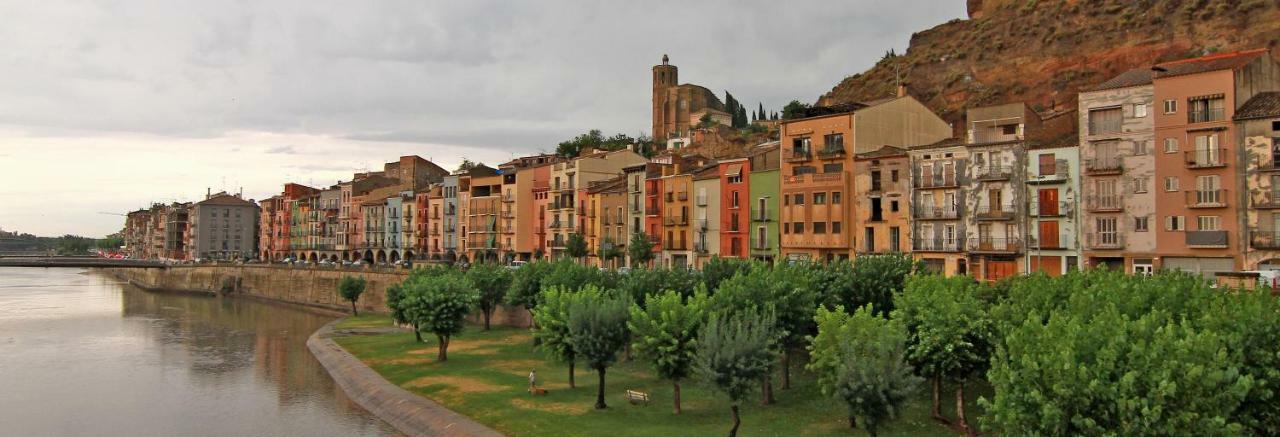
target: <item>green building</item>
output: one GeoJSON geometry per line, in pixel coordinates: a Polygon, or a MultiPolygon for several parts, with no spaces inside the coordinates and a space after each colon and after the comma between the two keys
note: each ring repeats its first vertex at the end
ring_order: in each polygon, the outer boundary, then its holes
{"type": "Polygon", "coordinates": [[[750,238],[749,255],[754,259],[771,262],[778,257],[780,246],[778,221],[780,204],[780,147],[777,141],[756,145],[750,156],[749,176],[750,222],[750,238]]]}

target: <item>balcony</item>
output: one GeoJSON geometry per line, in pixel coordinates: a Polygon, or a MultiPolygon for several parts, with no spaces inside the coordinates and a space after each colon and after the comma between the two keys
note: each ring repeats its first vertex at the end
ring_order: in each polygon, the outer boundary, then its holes
{"type": "Polygon", "coordinates": [[[661,243],[661,239],[660,236],[656,235],[648,235],[648,239],[650,243],[656,245],[661,243]]]}
{"type": "Polygon", "coordinates": [[[547,227],[550,229],[559,229],[563,227],[563,223],[557,220],[558,221],[554,221],[547,227]]]}
{"type": "Polygon", "coordinates": [[[921,220],[953,220],[959,218],[959,212],[957,208],[953,207],[943,207],[921,206],[914,208],[913,218],[921,220]]]}
{"type": "Polygon", "coordinates": [[[1276,191],[1262,192],[1260,197],[1251,196],[1250,197],[1252,208],[1259,209],[1280,209],[1280,190],[1276,191]]]}
{"type": "Polygon", "coordinates": [[[1032,217],[1062,217],[1070,214],[1071,203],[1063,201],[1055,202],[1046,202],[1032,201],[1028,206],[1028,215],[1032,217]]]}
{"type": "Polygon", "coordinates": [[[959,252],[959,240],[955,238],[932,237],[934,238],[916,238],[912,240],[912,247],[913,251],[933,252],[959,252]]]}
{"type": "Polygon", "coordinates": [[[915,188],[955,188],[959,186],[958,179],[954,174],[935,174],[931,176],[923,176],[917,175],[913,180],[915,188]]]}
{"type": "Polygon", "coordinates": [[[846,156],[846,152],[843,146],[836,146],[832,147],[827,147],[819,151],[818,155],[820,159],[837,159],[842,158],[846,156]]]}
{"type": "Polygon", "coordinates": [[[514,211],[510,210],[504,210],[501,215],[502,217],[507,218],[514,218],[514,211]]]}
{"type": "Polygon", "coordinates": [[[1280,250],[1280,232],[1254,228],[1250,230],[1250,241],[1251,247],[1257,249],[1276,250],[1280,250]]]}
{"type": "Polygon", "coordinates": [[[968,242],[968,251],[978,253],[1015,253],[1021,251],[1022,243],[1020,238],[1013,238],[1007,237],[999,238],[990,237],[986,238],[971,238],[968,242]]]}
{"type": "Polygon", "coordinates": [[[1118,212],[1123,210],[1123,198],[1118,195],[1107,195],[1105,196],[1090,196],[1086,198],[1086,209],[1091,212],[1118,212]]]}
{"type": "Polygon", "coordinates": [[[830,186],[842,184],[844,180],[844,172],[832,172],[828,173],[817,173],[808,175],[811,181],[816,185],[821,185],[830,186]]]}
{"type": "Polygon", "coordinates": [[[1184,231],[1186,245],[1190,248],[1220,249],[1228,247],[1228,231],[1222,230],[1213,230],[1209,231],[1184,231]]]}
{"type": "Polygon", "coordinates": [[[1097,250],[1117,250],[1125,248],[1124,235],[1114,232],[1105,232],[1103,233],[1092,233],[1086,234],[1086,248],[1097,250]]]}
{"type": "Polygon", "coordinates": [[[772,249],[772,244],[767,237],[762,239],[758,236],[752,236],[750,239],[750,250],[755,251],[768,251],[772,249]]]}
{"type": "Polygon", "coordinates": [[[695,205],[698,206],[707,206],[707,196],[704,194],[700,194],[695,196],[695,205]]]}
{"type": "Polygon", "coordinates": [[[772,210],[767,209],[753,208],[750,212],[751,221],[760,222],[768,222],[774,220],[774,214],[772,210]]]}
{"type": "Polygon", "coordinates": [[[1194,190],[1186,192],[1187,208],[1200,209],[1223,208],[1227,207],[1227,190],[1223,189],[1218,189],[1214,190],[1194,190]]]}
{"type": "Polygon", "coordinates": [[[660,208],[656,205],[647,205],[644,211],[646,216],[659,216],[660,212],[660,208]]]}
{"type": "Polygon", "coordinates": [[[1094,158],[1085,160],[1085,173],[1089,175],[1100,175],[1119,174],[1123,172],[1122,160],[1117,157],[1112,157],[1108,158],[1094,158]]]}
{"type": "Polygon", "coordinates": [[[667,216],[665,219],[665,224],[669,226],[680,225],[688,225],[688,218],[685,216],[667,216]]]}
{"type": "Polygon", "coordinates": [[[1041,238],[1037,235],[1031,235],[1028,239],[1028,250],[1062,250],[1075,248],[1075,241],[1071,239],[1069,234],[1064,233],[1057,235],[1051,235],[1052,238],[1041,238]]]}
{"type": "Polygon", "coordinates": [[[1012,176],[1013,172],[1010,166],[992,164],[990,165],[980,166],[976,168],[976,179],[980,181],[994,181],[1009,180],[1012,176]]]}
{"type": "Polygon", "coordinates": [[[698,241],[694,243],[694,251],[698,253],[705,254],[709,252],[708,244],[702,241],[698,241]]]}
{"type": "Polygon", "coordinates": [[[707,231],[709,228],[709,224],[707,219],[696,219],[695,222],[695,228],[701,231],[707,231]]]}
{"type": "Polygon", "coordinates": [[[806,149],[794,149],[790,150],[783,150],[783,159],[788,162],[792,162],[807,161],[812,159],[812,154],[810,150],[806,149]]]}
{"type": "Polygon", "coordinates": [[[1057,159],[1051,169],[1043,166],[1039,167],[1036,176],[1028,175],[1026,184],[1051,184],[1064,182],[1070,179],[1070,167],[1065,159],[1057,159]]]}
{"type": "Polygon", "coordinates": [[[1263,172],[1280,172],[1280,159],[1274,156],[1269,157],[1255,156],[1253,160],[1258,171],[1263,172]]]}
{"type": "Polygon", "coordinates": [[[1223,108],[1207,108],[1209,109],[1192,110],[1188,111],[1188,123],[1201,123],[1225,120],[1225,113],[1223,108]]]}
{"type": "Polygon", "coordinates": [[[644,211],[641,205],[637,203],[632,203],[630,211],[634,214],[640,214],[644,211]]]}
{"type": "Polygon", "coordinates": [[[502,195],[502,202],[507,203],[511,203],[515,202],[515,196],[509,192],[502,195]]]}
{"type": "Polygon", "coordinates": [[[1193,169],[1217,168],[1226,166],[1226,161],[1227,153],[1225,148],[1218,148],[1214,149],[1207,149],[1184,151],[1184,160],[1187,168],[1193,169]]]}
{"type": "Polygon", "coordinates": [[[682,191],[677,193],[677,199],[680,201],[687,201],[688,199],[688,192],[686,191],[682,191]]]}
{"type": "Polygon", "coordinates": [[[1011,220],[1016,213],[1017,207],[1012,203],[993,205],[981,204],[976,208],[975,217],[978,220],[1011,220]]]}

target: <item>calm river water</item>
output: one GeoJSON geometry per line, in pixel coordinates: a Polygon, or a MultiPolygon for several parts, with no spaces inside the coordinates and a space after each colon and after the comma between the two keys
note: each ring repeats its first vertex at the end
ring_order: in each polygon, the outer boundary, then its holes
{"type": "Polygon", "coordinates": [[[291,306],[228,298],[146,292],[104,275],[78,269],[0,268],[0,435],[27,436],[189,436],[316,436],[393,435],[395,430],[350,402],[305,347],[305,339],[331,318],[291,306]]]}

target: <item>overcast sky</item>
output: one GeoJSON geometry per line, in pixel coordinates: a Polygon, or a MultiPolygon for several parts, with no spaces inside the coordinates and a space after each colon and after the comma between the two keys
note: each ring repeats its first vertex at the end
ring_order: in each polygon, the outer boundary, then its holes
{"type": "Polygon", "coordinates": [[[810,103],[844,77],[868,69],[887,49],[905,50],[911,33],[964,15],[964,1],[915,0],[822,2],[490,1],[140,1],[109,2],[0,0],[0,228],[46,235],[73,233],[98,237],[121,229],[125,212],[157,202],[200,200],[206,188],[238,190],[257,200],[272,194],[287,180],[326,186],[401,155],[418,154],[451,169],[464,157],[494,164],[519,154],[553,150],[556,143],[591,128],[634,135],[648,132],[650,124],[650,69],[666,52],[680,69],[681,82],[703,85],[721,95],[727,89],[753,109],[758,101],[774,111],[793,98],[810,103]]]}

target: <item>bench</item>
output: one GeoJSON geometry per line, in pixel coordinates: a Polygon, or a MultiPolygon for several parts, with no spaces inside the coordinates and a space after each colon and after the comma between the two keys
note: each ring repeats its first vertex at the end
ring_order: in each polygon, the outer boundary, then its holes
{"type": "Polygon", "coordinates": [[[649,394],[632,390],[626,390],[625,396],[630,403],[634,405],[635,404],[642,403],[647,405],[649,402],[649,394]]]}

